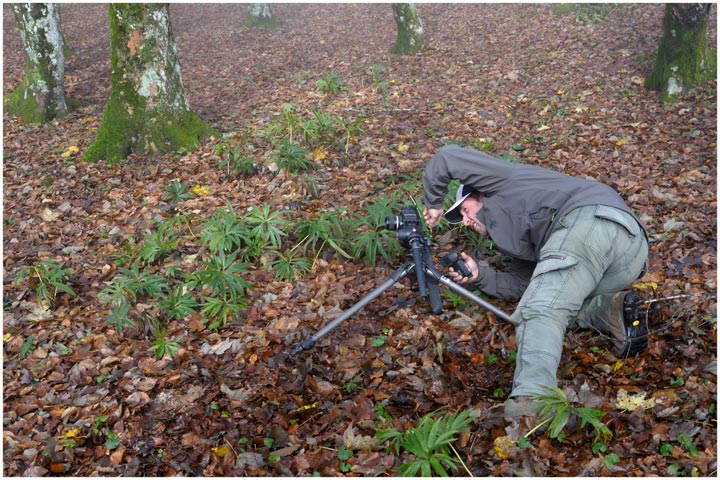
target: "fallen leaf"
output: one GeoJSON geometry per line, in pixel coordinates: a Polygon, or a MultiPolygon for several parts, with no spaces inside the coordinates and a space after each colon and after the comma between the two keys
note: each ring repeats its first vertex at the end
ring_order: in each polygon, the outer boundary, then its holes
{"type": "Polygon", "coordinates": [[[61,212],[53,212],[49,207],[45,207],[41,212],[41,216],[44,221],[49,223],[52,222],[56,221],[61,216],[61,212]]]}
{"type": "Polygon", "coordinates": [[[62,158],[67,158],[78,153],[79,152],[79,148],[75,146],[69,146],[61,155],[62,158]]]}
{"type": "Polygon", "coordinates": [[[620,389],[618,392],[615,404],[616,408],[625,411],[633,411],[639,408],[646,410],[654,407],[657,399],[653,398],[646,399],[647,392],[640,392],[634,395],[629,395],[624,389],[620,389]]]}
{"type": "Polygon", "coordinates": [[[219,458],[222,458],[226,456],[229,451],[230,450],[228,446],[225,446],[221,447],[215,447],[211,448],[211,452],[219,458]]]}

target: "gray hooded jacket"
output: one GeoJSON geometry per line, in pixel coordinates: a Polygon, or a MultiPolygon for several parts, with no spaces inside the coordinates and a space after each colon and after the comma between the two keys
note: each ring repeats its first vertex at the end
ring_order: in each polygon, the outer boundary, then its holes
{"type": "MultiPolygon", "coordinates": [[[[506,162],[476,150],[455,145],[449,145],[440,149],[428,162],[423,175],[425,205],[429,208],[442,208],[448,189],[449,182],[455,179],[483,194],[483,208],[477,213],[477,219],[486,226],[489,235],[499,251],[523,262],[518,262],[517,269],[505,281],[516,283],[522,278],[527,277],[524,282],[526,286],[542,248],[562,217],[577,207],[592,205],[606,205],[629,213],[645,231],[640,221],[615,190],[608,186],[593,180],[572,177],[540,167],[506,162]]],[[[503,296],[506,289],[487,278],[485,282],[479,282],[481,289],[490,295],[503,296]]],[[[512,296],[520,296],[524,287],[516,286],[512,296]]]]}

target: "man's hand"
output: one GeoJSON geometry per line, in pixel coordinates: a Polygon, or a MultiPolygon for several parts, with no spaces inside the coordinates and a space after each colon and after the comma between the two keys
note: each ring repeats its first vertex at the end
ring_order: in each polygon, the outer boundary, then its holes
{"type": "Polygon", "coordinates": [[[443,209],[431,209],[425,208],[423,214],[426,223],[429,228],[434,228],[439,222],[443,213],[443,209]]]}
{"type": "Polygon", "coordinates": [[[470,283],[477,279],[479,272],[478,264],[472,257],[461,251],[461,257],[471,274],[471,277],[464,277],[459,273],[452,268],[449,269],[448,277],[453,281],[460,284],[470,283]]]}

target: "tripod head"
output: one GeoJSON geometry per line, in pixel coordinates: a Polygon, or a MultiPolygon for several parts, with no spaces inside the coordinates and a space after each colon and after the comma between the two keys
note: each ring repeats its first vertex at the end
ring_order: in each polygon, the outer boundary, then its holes
{"type": "Polygon", "coordinates": [[[425,300],[429,298],[432,312],[438,315],[442,310],[442,301],[439,290],[438,282],[434,277],[426,278],[425,273],[425,266],[433,267],[430,249],[430,239],[425,237],[421,219],[416,206],[405,206],[399,216],[387,216],[385,220],[385,229],[396,230],[399,243],[405,248],[410,250],[409,255],[412,259],[418,284],[418,289],[421,299],[425,300]]]}

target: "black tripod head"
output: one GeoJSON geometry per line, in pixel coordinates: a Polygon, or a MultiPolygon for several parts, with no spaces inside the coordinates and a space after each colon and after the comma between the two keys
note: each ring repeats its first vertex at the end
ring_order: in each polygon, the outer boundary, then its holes
{"type": "Polygon", "coordinates": [[[421,218],[415,206],[405,206],[399,216],[388,216],[385,220],[385,229],[396,230],[399,243],[405,248],[410,250],[409,255],[412,259],[418,284],[418,289],[421,299],[425,300],[429,298],[432,312],[438,315],[442,310],[442,301],[437,280],[431,277],[427,279],[425,274],[426,266],[433,267],[430,249],[430,239],[425,237],[421,218]]]}

